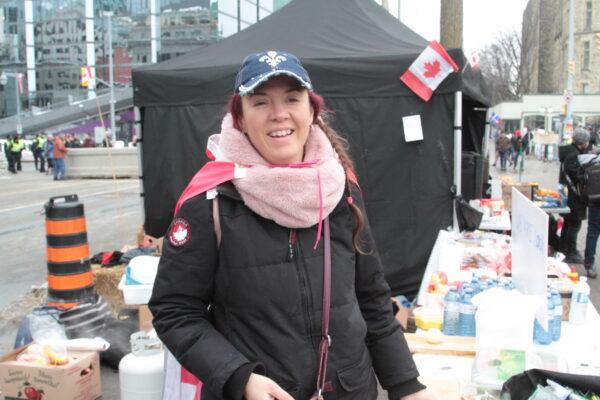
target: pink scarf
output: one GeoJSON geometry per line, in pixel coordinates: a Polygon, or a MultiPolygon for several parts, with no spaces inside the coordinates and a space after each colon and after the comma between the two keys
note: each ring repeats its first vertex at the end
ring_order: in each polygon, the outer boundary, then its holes
{"type": "Polygon", "coordinates": [[[228,161],[248,167],[246,176],[232,181],[246,205],[260,216],[274,221],[279,225],[290,228],[305,228],[318,224],[321,228],[321,221],[333,211],[343,195],[346,177],[339,159],[326,135],[317,124],[312,125],[305,147],[304,162],[283,166],[274,166],[265,161],[252,145],[246,135],[234,128],[232,116],[228,113],[223,120],[220,134],[211,136],[210,141],[218,142],[220,155],[215,155],[218,161],[228,161]]]}

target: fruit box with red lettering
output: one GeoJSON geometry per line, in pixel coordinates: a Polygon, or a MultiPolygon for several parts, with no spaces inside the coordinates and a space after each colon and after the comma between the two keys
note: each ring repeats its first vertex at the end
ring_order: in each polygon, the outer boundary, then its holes
{"type": "Polygon", "coordinates": [[[90,351],[69,352],[69,363],[60,366],[42,365],[16,361],[17,356],[26,349],[26,345],[9,353],[0,358],[0,392],[5,400],[94,400],[100,398],[102,393],[100,377],[101,373],[98,353],[90,351]]]}

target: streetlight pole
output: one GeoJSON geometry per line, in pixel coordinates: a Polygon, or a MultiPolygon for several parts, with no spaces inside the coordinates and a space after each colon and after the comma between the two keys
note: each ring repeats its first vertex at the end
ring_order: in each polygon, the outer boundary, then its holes
{"type": "Polygon", "coordinates": [[[15,91],[16,113],[17,120],[16,127],[16,134],[22,134],[21,110],[20,103],[20,97],[18,81],[20,73],[7,72],[3,72],[0,78],[0,85],[5,86],[7,83],[7,79],[12,76],[15,80],[15,91]]]}
{"type": "Polygon", "coordinates": [[[568,48],[567,86],[565,95],[566,105],[566,115],[564,123],[560,142],[562,143],[564,133],[572,133],[573,129],[573,124],[572,111],[573,107],[572,103],[573,99],[573,77],[575,65],[574,44],[574,0],[569,0],[569,25],[568,48]]]}
{"type": "Polygon", "coordinates": [[[110,116],[112,140],[116,140],[115,115],[115,108],[114,85],[113,56],[112,39],[112,31],[111,20],[112,12],[107,11],[103,12],[107,19],[108,41],[109,74],[110,98],[109,102],[110,106],[110,116]]]}

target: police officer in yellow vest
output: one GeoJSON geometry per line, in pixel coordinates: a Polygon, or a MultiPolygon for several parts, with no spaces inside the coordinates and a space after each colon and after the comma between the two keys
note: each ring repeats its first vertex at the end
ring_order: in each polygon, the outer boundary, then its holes
{"type": "Polygon", "coordinates": [[[31,146],[31,150],[33,155],[34,161],[35,169],[38,170],[38,160],[40,164],[39,172],[45,172],[44,160],[43,155],[43,149],[45,141],[44,137],[37,134],[32,141],[31,146]]]}
{"type": "Polygon", "coordinates": [[[16,173],[14,166],[14,160],[12,156],[12,150],[11,152],[12,142],[12,137],[8,136],[4,144],[4,148],[5,156],[7,160],[8,164],[8,170],[13,173],[16,173]]]}
{"type": "MultiPolygon", "coordinates": [[[[22,152],[25,148],[25,141],[18,135],[15,135],[11,145],[10,150],[12,154],[13,162],[14,163],[13,170],[16,165],[16,171],[22,171],[21,160],[22,152]]],[[[14,170],[10,172],[15,172],[14,170]]]]}

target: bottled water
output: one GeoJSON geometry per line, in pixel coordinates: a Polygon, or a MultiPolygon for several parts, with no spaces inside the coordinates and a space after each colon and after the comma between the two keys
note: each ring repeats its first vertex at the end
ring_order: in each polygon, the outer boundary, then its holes
{"type": "Polygon", "coordinates": [[[476,308],[472,301],[473,293],[473,289],[469,287],[470,288],[465,289],[461,299],[460,305],[459,324],[459,332],[461,336],[475,336],[475,332],[476,328],[475,323],[475,316],[476,308]]]}
{"type": "Polygon", "coordinates": [[[557,341],[561,338],[562,318],[562,314],[563,310],[561,297],[557,289],[552,289],[551,292],[552,301],[554,305],[554,324],[553,329],[551,332],[553,341],[557,341]]]}
{"type": "Polygon", "coordinates": [[[590,288],[586,281],[587,281],[587,277],[580,277],[578,282],[573,289],[570,307],[569,318],[569,322],[572,324],[582,324],[585,322],[587,310],[587,306],[589,299],[590,288]]]}
{"type": "Polygon", "coordinates": [[[460,306],[459,297],[456,289],[452,287],[448,292],[444,299],[444,303],[443,332],[446,335],[459,335],[459,322],[460,306]]]}
{"type": "Polygon", "coordinates": [[[555,315],[554,310],[554,305],[550,293],[547,296],[547,313],[548,329],[544,329],[540,323],[536,319],[534,325],[534,341],[539,344],[546,345],[551,343],[552,339],[551,328],[554,324],[553,320],[555,315]]]}

